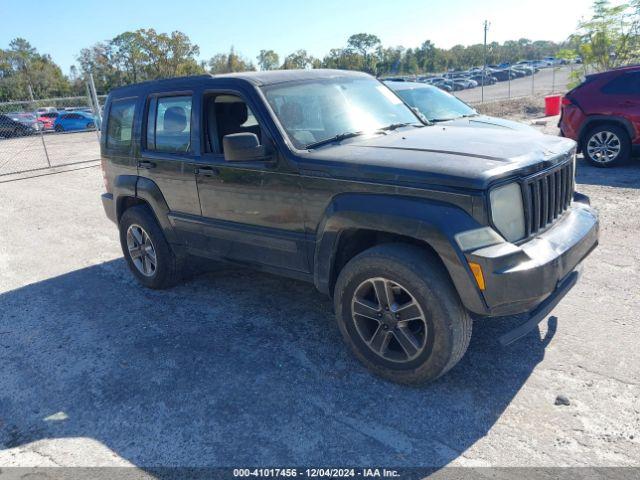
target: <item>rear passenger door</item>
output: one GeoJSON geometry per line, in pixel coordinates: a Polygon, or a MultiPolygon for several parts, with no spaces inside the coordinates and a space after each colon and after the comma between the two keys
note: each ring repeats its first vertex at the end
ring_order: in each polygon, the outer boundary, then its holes
{"type": "MultiPolygon", "coordinates": [[[[197,127],[194,132],[194,114],[193,92],[169,92],[150,95],[146,102],[142,143],[137,163],[139,176],[149,179],[158,186],[170,211],[177,214],[200,215],[200,206],[194,172],[195,166],[199,157],[197,135],[197,127]]],[[[181,240],[189,245],[197,234],[190,223],[179,223],[174,225],[181,240]]]]}

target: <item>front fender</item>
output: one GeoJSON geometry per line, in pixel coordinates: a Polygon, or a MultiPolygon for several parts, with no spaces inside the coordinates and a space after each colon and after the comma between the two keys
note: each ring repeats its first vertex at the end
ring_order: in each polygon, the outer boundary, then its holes
{"type": "Polygon", "coordinates": [[[462,231],[482,227],[474,218],[461,208],[445,202],[420,198],[359,194],[346,194],[337,196],[327,208],[318,228],[314,262],[314,281],[318,289],[325,293],[329,293],[340,236],[344,231],[363,229],[406,236],[426,243],[437,253],[447,270],[465,307],[476,313],[486,312],[487,308],[482,296],[473,280],[473,276],[465,258],[454,240],[454,235],[462,231]]]}

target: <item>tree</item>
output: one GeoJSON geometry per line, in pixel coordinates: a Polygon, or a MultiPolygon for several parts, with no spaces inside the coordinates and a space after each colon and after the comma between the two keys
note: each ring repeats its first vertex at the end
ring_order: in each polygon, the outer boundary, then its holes
{"type": "Polygon", "coordinates": [[[325,68],[349,70],[363,70],[364,68],[363,57],[349,49],[331,49],[328,55],[325,56],[321,62],[321,66],[325,68]]]}
{"type": "Polygon", "coordinates": [[[376,59],[370,55],[381,45],[381,41],[376,35],[364,33],[351,35],[347,41],[347,48],[360,54],[363,58],[364,70],[371,72],[375,71],[375,67],[376,59]]]}
{"type": "Polygon", "coordinates": [[[275,51],[271,50],[261,50],[256,58],[259,66],[261,70],[272,70],[277,69],[280,63],[279,55],[275,51]]]}
{"type": "Polygon", "coordinates": [[[390,48],[379,47],[377,53],[378,61],[376,67],[376,73],[378,76],[388,74],[396,74],[401,73],[402,64],[402,60],[404,53],[404,47],[399,46],[397,47],[388,47],[390,48]]]}
{"type": "Polygon", "coordinates": [[[245,59],[240,55],[236,53],[233,45],[230,49],[229,53],[219,53],[213,56],[208,62],[209,72],[213,74],[230,73],[236,72],[251,71],[255,70],[254,65],[249,61],[245,59]]]}
{"type": "Polygon", "coordinates": [[[116,86],[124,84],[121,73],[117,68],[113,53],[113,50],[109,42],[98,42],[92,46],[81,50],[77,58],[82,74],[92,74],[95,82],[96,88],[99,92],[105,92],[116,86]]]}
{"type": "Polygon", "coordinates": [[[593,14],[591,19],[580,22],[578,32],[571,37],[571,41],[577,46],[577,53],[582,57],[585,68],[590,67],[599,72],[637,61],[640,57],[638,37],[640,33],[640,1],[636,0],[611,7],[609,0],[596,0],[593,5],[593,14]]]}
{"type": "Polygon", "coordinates": [[[179,31],[174,31],[170,35],[162,33],[158,34],[154,29],[140,30],[136,31],[139,35],[140,47],[147,60],[146,71],[151,78],[162,78],[199,73],[198,63],[195,58],[199,53],[199,47],[191,42],[187,35],[179,31]]]}
{"type": "Polygon", "coordinates": [[[135,83],[141,80],[144,74],[144,70],[149,61],[149,56],[144,50],[144,40],[141,30],[134,32],[125,32],[117,36],[111,40],[110,44],[112,56],[116,63],[116,68],[124,73],[124,83],[135,83]]]}
{"type": "Polygon", "coordinates": [[[310,68],[314,65],[315,58],[307,53],[303,48],[292,53],[286,57],[282,66],[283,69],[305,69],[310,68]]]}
{"type": "Polygon", "coordinates": [[[153,29],[140,29],[133,32],[124,32],[110,40],[97,43],[90,47],[81,50],[77,60],[84,75],[92,73],[98,92],[105,92],[119,85],[160,78],[202,73],[204,69],[196,60],[200,48],[191,42],[187,35],[176,30],[170,34],[158,33],[153,29]]]}
{"type": "Polygon", "coordinates": [[[11,41],[7,50],[0,50],[0,101],[17,100],[26,100],[30,98],[29,86],[31,87],[35,97],[40,98],[68,95],[71,91],[71,86],[68,80],[63,74],[59,66],[55,64],[48,54],[39,54],[35,48],[26,40],[22,38],[17,38],[11,41]]]}

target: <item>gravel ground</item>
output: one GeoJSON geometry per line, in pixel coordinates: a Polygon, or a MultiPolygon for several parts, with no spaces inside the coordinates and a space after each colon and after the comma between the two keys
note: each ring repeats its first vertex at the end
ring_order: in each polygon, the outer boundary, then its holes
{"type": "Polygon", "coordinates": [[[518,320],[511,318],[476,323],[469,351],[459,365],[438,382],[417,389],[391,384],[370,375],[345,349],[334,321],[330,301],[308,284],[225,266],[166,292],[149,291],[137,286],[121,258],[115,226],[105,218],[99,199],[103,181],[98,167],[0,184],[0,413],[0,466],[80,466],[120,465],[151,466],[347,465],[440,466],[640,466],[640,295],[640,252],[636,245],[640,222],[640,161],[623,168],[600,171],[580,162],[578,172],[579,190],[589,195],[602,217],[601,245],[585,262],[585,275],[539,330],[504,349],[495,340],[518,320]],[[565,396],[570,405],[555,405],[558,395],[565,396]]]}

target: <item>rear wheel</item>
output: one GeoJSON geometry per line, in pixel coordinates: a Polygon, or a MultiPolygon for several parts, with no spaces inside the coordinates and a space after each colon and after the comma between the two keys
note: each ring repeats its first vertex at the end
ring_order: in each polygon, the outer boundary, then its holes
{"type": "Polygon", "coordinates": [[[619,165],[625,162],[629,159],[631,151],[631,146],[629,137],[626,131],[617,125],[605,124],[592,128],[585,136],[583,142],[582,150],[585,157],[589,162],[598,167],[607,167],[619,165]]]}
{"type": "Polygon", "coordinates": [[[464,308],[446,271],[437,258],[421,248],[402,244],[386,244],[368,250],[353,258],[341,271],[335,288],[334,299],[338,324],[343,337],[358,359],[373,372],[394,382],[415,384],[434,380],[448,371],[461,359],[469,344],[472,325],[468,312],[464,308]]]}
{"type": "Polygon", "coordinates": [[[155,289],[163,289],[174,285],[180,280],[183,266],[172,250],[155,218],[148,207],[143,205],[138,205],[125,210],[119,223],[121,248],[131,271],[140,283],[147,287],[155,289]]]}

